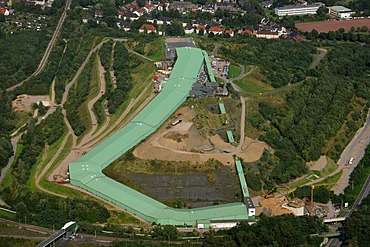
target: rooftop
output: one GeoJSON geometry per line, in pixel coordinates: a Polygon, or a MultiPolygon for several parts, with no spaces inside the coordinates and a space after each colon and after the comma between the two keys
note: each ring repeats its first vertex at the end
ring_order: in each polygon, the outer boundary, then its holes
{"type": "Polygon", "coordinates": [[[352,10],[343,6],[331,6],[333,7],[329,7],[327,8],[336,12],[348,12],[352,11],[352,10]]]}

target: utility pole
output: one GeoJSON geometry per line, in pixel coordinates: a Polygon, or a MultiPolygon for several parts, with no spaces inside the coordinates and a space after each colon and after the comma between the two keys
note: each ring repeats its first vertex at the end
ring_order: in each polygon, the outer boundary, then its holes
{"type": "Polygon", "coordinates": [[[314,204],[313,199],[314,185],[311,185],[311,199],[310,212],[310,216],[313,216],[313,210],[314,204]]]}

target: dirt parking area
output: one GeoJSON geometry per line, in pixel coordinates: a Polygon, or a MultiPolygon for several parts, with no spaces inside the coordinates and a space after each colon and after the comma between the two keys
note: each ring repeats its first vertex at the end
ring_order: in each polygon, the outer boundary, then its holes
{"type": "Polygon", "coordinates": [[[27,111],[27,112],[31,111],[32,107],[32,104],[37,103],[41,101],[45,107],[51,106],[50,105],[50,99],[48,95],[33,95],[21,94],[23,95],[18,95],[17,98],[13,101],[12,102],[12,106],[15,111],[27,111]]]}

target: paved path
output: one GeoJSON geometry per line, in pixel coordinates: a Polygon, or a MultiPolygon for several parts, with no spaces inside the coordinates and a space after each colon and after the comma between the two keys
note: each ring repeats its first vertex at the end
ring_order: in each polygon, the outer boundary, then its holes
{"type": "Polygon", "coordinates": [[[326,49],[322,48],[317,48],[317,49],[320,53],[315,60],[309,67],[309,69],[313,69],[317,67],[317,66],[324,57],[326,55],[327,51],[326,49]]]}
{"type": "Polygon", "coordinates": [[[67,0],[66,3],[64,10],[60,18],[56,28],[51,39],[39,64],[38,67],[34,73],[33,73],[27,78],[21,82],[6,89],[6,91],[11,91],[18,87],[22,85],[27,81],[34,76],[38,75],[44,67],[47,61],[53,47],[60,32],[60,30],[65,20],[66,16],[71,4],[71,0],[67,0]]]}

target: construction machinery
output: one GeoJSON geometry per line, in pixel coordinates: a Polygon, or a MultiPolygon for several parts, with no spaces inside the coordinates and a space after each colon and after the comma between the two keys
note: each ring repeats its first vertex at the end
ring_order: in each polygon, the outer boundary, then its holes
{"type": "Polygon", "coordinates": [[[319,184],[313,185],[315,184],[310,185],[311,187],[311,191],[310,208],[310,216],[313,216],[314,208],[314,203],[313,199],[314,195],[314,191],[315,187],[325,186],[336,185],[342,184],[344,183],[339,183],[335,182],[337,183],[325,183],[319,184]]]}
{"type": "Polygon", "coordinates": [[[264,195],[263,194],[264,198],[268,199],[271,198],[272,198],[276,195],[272,193],[276,188],[285,187],[289,190],[292,190],[292,195],[294,200],[295,199],[294,190],[287,185],[283,183],[284,184],[280,184],[275,186],[269,191],[264,195]]]}

